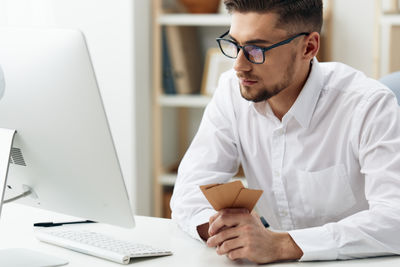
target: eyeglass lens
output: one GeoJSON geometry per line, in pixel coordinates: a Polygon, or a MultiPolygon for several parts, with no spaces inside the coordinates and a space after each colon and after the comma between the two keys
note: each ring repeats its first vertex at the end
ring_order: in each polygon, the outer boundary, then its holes
{"type": "MultiPolygon", "coordinates": [[[[259,63],[263,62],[263,51],[259,47],[250,45],[246,45],[245,47],[244,45],[244,51],[245,55],[250,61],[255,63],[259,63]]],[[[232,42],[225,40],[220,40],[220,45],[222,50],[225,55],[232,58],[236,58],[239,52],[239,49],[237,45],[236,45],[232,42]]]]}
{"type": "Polygon", "coordinates": [[[255,63],[259,63],[263,62],[263,56],[264,52],[258,47],[250,45],[247,46],[246,45],[244,49],[246,53],[247,51],[247,56],[249,60],[255,63]]]}
{"type": "Polygon", "coordinates": [[[233,43],[229,41],[224,40],[220,40],[219,42],[222,52],[227,56],[232,58],[236,58],[236,57],[238,53],[238,47],[233,43]]]}

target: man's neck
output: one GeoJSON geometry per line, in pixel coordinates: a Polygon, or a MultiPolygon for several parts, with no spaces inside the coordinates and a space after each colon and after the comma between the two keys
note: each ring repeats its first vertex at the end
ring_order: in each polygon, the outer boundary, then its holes
{"type": "Polygon", "coordinates": [[[281,121],[284,116],[290,109],[295,102],[306,82],[311,71],[311,63],[309,66],[304,68],[304,69],[299,76],[299,79],[298,79],[288,87],[280,92],[280,93],[274,96],[267,100],[275,116],[281,121]]]}

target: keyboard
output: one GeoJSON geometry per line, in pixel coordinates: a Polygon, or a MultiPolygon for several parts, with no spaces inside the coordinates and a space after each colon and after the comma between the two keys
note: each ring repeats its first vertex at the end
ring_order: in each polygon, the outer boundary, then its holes
{"type": "Polygon", "coordinates": [[[55,227],[51,229],[46,228],[34,231],[36,238],[44,242],[56,245],[75,251],[83,253],[123,264],[128,264],[131,258],[144,257],[149,257],[169,255],[173,254],[170,250],[159,249],[146,245],[117,239],[113,237],[96,232],[85,230],[75,230],[55,227]]]}

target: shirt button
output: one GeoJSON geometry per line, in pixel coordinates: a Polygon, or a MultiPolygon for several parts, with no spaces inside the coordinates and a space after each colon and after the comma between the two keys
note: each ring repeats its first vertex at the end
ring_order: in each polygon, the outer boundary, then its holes
{"type": "Polygon", "coordinates": [[[281,211],[280,214],[282,217],[285,217],[289,214],[285,211],[281,211]]]}
{"type": "Polygon", "coordinates": [[[278,171],[274,171],[274,175],[276,176],[280,176],[280,172],[278,171]]]}
{"type": "Polygon", "coordinates": [[[280,136],[284,134],[284,129],[280,128],[282,129],[277,130],[277,132],[276,132],[278,136],[280,136]]]}

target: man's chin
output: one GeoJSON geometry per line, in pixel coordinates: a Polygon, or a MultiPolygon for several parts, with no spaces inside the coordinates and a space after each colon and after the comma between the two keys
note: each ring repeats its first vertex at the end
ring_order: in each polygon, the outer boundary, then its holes
{"type": "Polygon", "coordinates": [[[273,96],[269,94],[265,91],[262,91],[255,94],[252,94],[248,91],[251,91],[247,88],[243,88],[243,86],[240,86],[240,92],[242,97],[247,100],[256,103],[265,101],[269,99],[269,98],[273,96]]]}

